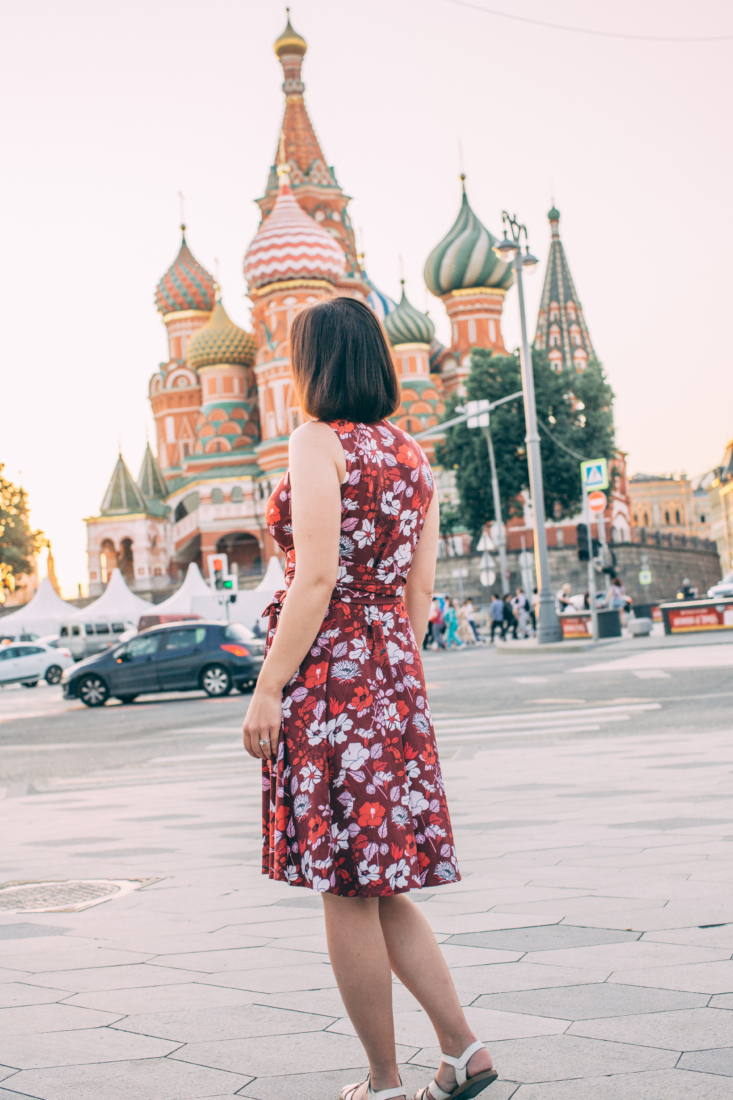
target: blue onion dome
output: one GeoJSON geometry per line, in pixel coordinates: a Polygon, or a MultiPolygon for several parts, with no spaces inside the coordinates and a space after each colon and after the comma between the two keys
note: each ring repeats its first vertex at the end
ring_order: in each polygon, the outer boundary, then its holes
{"type": "Polygon", "coordinates": [[[454,290],[487,287],[506,289],[513,284],[512,266],[501,261],[491,249],[497,240],[484,226],[470,207],[465,190],[465,176],[461,174],[462,192],[461,207],[457,218],[450,230],[429,256],[424,269],[424,276],[427,287],[435,295],[440,297],[454,290]]]}
{"type": "Polygon", "coordinates": [[[400,344],[417,343],[430,345],[435,335],[435,327],[428,315],[417,310],[407,299],[404,288],[404,280],[401,280],[402,292],[401,299],[396,308],[385,317],[384,324],[390,342],[394,347],[400,344]]]}
{"type": "Polygon", "coordinates": [[[390,297],[376,287],[367,274],[364,264],[364,256],[361,252],[357,257],[359,264],[362,279],[369,289],[369,293],[367,296],[367,302],[375,312],[382,323],[384,323],[386,316],[397,308],[397,303],[390,297]]]}

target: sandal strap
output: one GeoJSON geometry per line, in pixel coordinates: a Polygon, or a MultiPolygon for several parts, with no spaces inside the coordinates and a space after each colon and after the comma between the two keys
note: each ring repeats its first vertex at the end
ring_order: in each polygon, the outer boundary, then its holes
{"type": "Polygon", "coordinates": [[[375,1091],[372,1086],[370,1073],[367,1077],[368,1093],[369,1100],[393,1100],[393,1098],[406,1096],[405,1090],[403,1086],[375,1091]]]}
{"type": "Polygon", "coordinates": [[[427,1093],[435,1100],[448,1100],[452,1093],[444,1090],[440,1087],[434,1078],[427,1087],[426,1093],[422,1098],[422,1100],[429,1100],[427,1093]]]}
{"type": "MultiPolygon", "coordinates": [[[[441,1051],[441,1059],[454,1067],[456,1074],[457,1085],[460,1086],[466,1083],[467,1079],[466,1067],[472,1055],[484,1047],[482,1041],[476,1041],[465,1049],[463,1053],[458,1059],[447,1055],[441,1051]]],[[[446,1100],[450,1093],[444,1093],[442,1089],[443,1096],[437,1096],[430,1085],[431,1094],[435,1097],[435,1100],[446,1100]]]]}

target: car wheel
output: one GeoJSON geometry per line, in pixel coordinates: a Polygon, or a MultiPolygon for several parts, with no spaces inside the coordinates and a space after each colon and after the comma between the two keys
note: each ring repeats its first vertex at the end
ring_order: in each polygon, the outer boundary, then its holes
{"type": "Polygon", "coordinates": [[[92,674],[81,679],[77,687],[77,695],[85,705],[92,707],[103,706],[109,696],[109,692],[106,683],[98,676],[92,674]]]}
{"type": "Polygon", "coordinates": [[[54,685],[59,683],[61,679],[63,670],[59,665],[52,665],[46,670],[45,677],[47,684],[54,685]]]}
{"type": "Polygon", "coordinates": [[[35,681],[27,681],[23,682],[23,686],[27,688],[33,688],[37,686],[38,682],[38,680],[33,680],[35,681]]]}
{"type": "Polygon", "coordinates": [[[116,696],[122,705],[128,705],[133,703],[137,697],[136,695],[126,695],[122,696],[116,696]]]}
{"type": "Polygon", "coordinates": [[[219,697],[227,695],[231,691],[232,685],[232,679],[227,669],[220,665],[211,665],[205,669],[201,675],[201,686],[206,693],[212,697],[219,697]]]}

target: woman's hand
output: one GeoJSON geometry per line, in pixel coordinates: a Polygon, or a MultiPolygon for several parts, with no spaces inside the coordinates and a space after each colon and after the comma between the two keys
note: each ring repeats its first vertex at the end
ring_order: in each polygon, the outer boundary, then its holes
{"type": "Polygon", "coordinates": [[[282,719],[282,692],[267,689],[258,686],[253,695],[243,723],[243,742],[245,750],[253,757],[263,759],[276,759],[277,749],[282,719]]]}

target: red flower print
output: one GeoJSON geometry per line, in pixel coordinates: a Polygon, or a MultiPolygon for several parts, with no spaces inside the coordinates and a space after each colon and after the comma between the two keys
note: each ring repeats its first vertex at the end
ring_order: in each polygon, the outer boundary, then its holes
{"type": "Polygon", "coordinates": [[[437,758],[435,751],[431,745],[427,745],[420,754],[420,758],[424,761],[427,766],[431,768],[435,765],[437,758]]]}
{"type": "Polygon", "coordinates": [[[417,859],[419,867],[423,870],[430,865],[430,859],[426,852],[420,851],[417,855],[417,859]]]}
{"type": "Polygon", "coordinates": [[[267,521],[268,525],[274,525],[280,521],[281,517],[280,511],[274,503],[270,503],[267,510],[267,521]]]}
{"type": "Polygon", "coordinates": [[[410,709],[407,703],[403,699],[398,699],[396,703],[397,709],[401,718],[404,719],[410,713],[410,709]]]}
{"type": "Polygon", "coordinates": [[[327,676],[327,665],[325,662],[311,667],[306,673],[305,678],[305,686],[310,689],[325,683],[327,676]]]}
{"type": "Polygon", "coordinates": [[[310,819],[309,826],[309,842],[315,847],[327,831],[328,827],[327,822],[321,818],[310,819]]]}
{"type": "Polygon", "coordinates": [[[417,853],[416,843],[414,835],[415,834],[409,833],[406,838],[405,843],[405,854],[412,859],[417,853]]]}
{"type": "Polygon", "coordinates": [[[355,690],[351,702],[351,707],[356,709],[359,714],[364,710],[372,705],[373,701],[373,696],[365,685],[358,685],[355,690]]]}
{"type": "Polygon", "coordinates": [[[358,815],[358,824],[361,826],[370,826],[377,827],[382,824],[385,814],[385,807],[377,802],[366,802],[359,808],[358,815]]]}
{"type": "Polygon", "coordinates": [[[398,450],[396,454],[397,461],[401,462],[414,469],[418,466],[420,459],[416,448],[405,443],[398,450]]]}
{"type": "Polygon", "coordinates": [[[275,827],[280,833],[285,832],[288,822],[290,813],[289,808],[286,804],[282,803],[277,807],[275,819],[275,827]]]}

